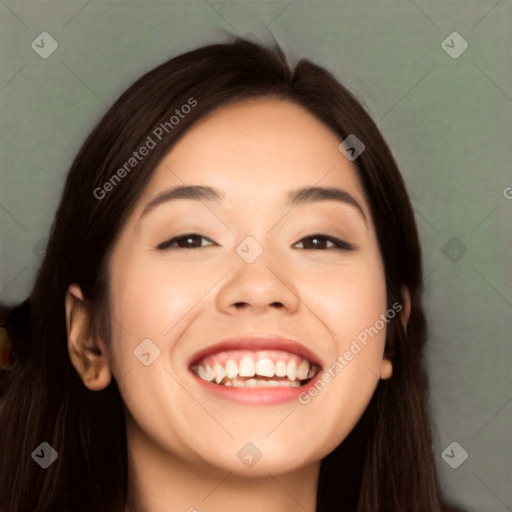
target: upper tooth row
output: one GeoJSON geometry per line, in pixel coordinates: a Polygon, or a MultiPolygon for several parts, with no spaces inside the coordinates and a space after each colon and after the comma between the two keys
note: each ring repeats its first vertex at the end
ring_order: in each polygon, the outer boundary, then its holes
{"type": "Polygon", "coordinates": [[[229,359],[225,364],[216,363],[212,366],[208,365],[197,365],[196,370],[199,377],[204,380],[209,382],[215,380],[216,383],[220,383],[224,377],[233,378],[238,376],[243,377],[252,377],[256,375],[267,377],[286,377],[292,381],[296,379],[303,380],[311,377],[310,373],[315,373],[311,370],[309,361],[304,359],[298,364],[293,360],[287,363],[281,360],[274,363],[271,359],[265,358],[259,359],[255,362],[253,358],[249,356],[244,356],[238,365],[233,359],[229,359]]]}

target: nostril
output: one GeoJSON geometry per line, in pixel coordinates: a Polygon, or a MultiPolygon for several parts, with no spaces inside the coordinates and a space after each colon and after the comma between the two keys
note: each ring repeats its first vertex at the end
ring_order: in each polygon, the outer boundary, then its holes
{"type": "MultiPolygon", "coordinates": [[[[247,307],[248,305],[248,303],[244,302],[238,302],[233,305],[238,309],[243,309],[247,307]]],[[[269,305],[281,308],[285,306],[280,302],[274,302],[269,305]]]]}

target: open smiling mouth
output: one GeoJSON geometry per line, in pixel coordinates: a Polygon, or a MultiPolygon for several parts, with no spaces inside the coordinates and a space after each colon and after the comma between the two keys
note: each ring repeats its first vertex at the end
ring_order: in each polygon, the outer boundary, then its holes
{"type": "Polygon", "coordinates": [[[289,352],[278,350],[259,350],[255,351],[243,349],[245,350],[229,350],[209,355],[198,360],[190,367],[191,371],[203,381],[222,386],[241,388],[298,388],[307,384],[320,371],[319,367],[305,358],[289,352]]]}

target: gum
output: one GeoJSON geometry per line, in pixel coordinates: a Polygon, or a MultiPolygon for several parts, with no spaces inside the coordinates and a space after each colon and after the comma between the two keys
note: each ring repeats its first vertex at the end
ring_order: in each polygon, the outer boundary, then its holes
{"type": "Polygon", "coordinates": [[[298,365],[302,363],[303,358],[294,354],[288,352],[277,350],[264,350],[260,351],[242,350],[229,350],[210,355],[203,358],[195,364],[199,364],[203,366],[208,365],[212,366],[217,363],[224,366],[228,360],[232,359],[234,361],[239,365],[243,357],[248,356],[252,358],[256,362],[260,359],[268,358],[275,363],[279,361],[283,361],[288,364],[290,361],[294,361],[298,365]]]}

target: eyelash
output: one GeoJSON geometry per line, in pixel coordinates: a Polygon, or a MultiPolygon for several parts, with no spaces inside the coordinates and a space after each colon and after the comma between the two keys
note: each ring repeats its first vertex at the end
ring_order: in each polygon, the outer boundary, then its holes
{"type": "MultiPolygon", "coordinates": [[[[302,238],[299,242],[310,239],[324,239],[337,246],[324,249],[306,249],[309,250],[322,250],[337,249],[351,251],[355,249],[353,245],[345,241],[335,237],[319,234],[314,234],[302,238]]],[[[188,234],[182,235],[173,238],[158,245],[155,249],[162,250],[173,248],[172,245],[182,240],[199,237],[212,242],[216,245],[218,245],[210,239],[202,235],[195,233],[188,234]]],[[[204,245],[199,247],[173,247],[179,249],[195,249],[205,247],[204,245]]]]}

